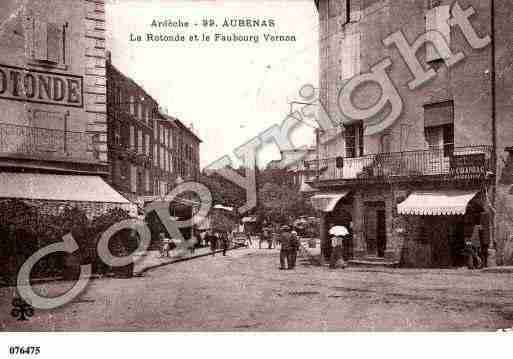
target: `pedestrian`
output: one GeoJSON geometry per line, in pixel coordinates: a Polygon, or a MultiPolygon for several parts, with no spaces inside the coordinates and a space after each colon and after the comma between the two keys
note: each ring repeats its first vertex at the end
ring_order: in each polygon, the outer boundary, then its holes
{"type": "Polygon", "coordinates": [[[341,267],[345,269],[345,263],[343,257],[343,245],[344,237],[340,235],[338,236],[333,236],[331,240],[332,250],[331,249],[330,262],[330,268],[333,269],[337,268],[337,263],[340,263],[341,267]]]}
{"type": "Polygon", "coordinates": [[[467,265],[469,269],[474,269],[474,268],[478,269],[482,267],[483,262],[479,256],[481,248],[481,225],[477,224],[473,226],[473,230],[471,236],[465,240],[465,246],[464,253],[467,258],[467,265]]]}
{"type": "Polygon", "coordinates": [[[159,235],[160,241],[160,257],[169,257],[169,253],[170,247],[169,242],[170,242],[169,238],[166,237],[165,233],[161,232],[159,235]]]}
{"type": "Polygon", "coordinates": [[[226,256],[227,251],[230,245],[230,240],[227,233],[223,232],[222,235],[221,239],[221,243],[223,251],[223,256],[226,256]]]}
{"type": "Polygon", "coordinates": [[[197,235],[196,235],[194,230],[192,230],[191,233],[191,235],[189,243],[189,248],[191,255],[194,255],[197,243],[197,235]]]}
{"type": "Polygon", "coordinates": [[[217,232],[213,234],[210,239],[210,246],[212,253],[213,256],[215,256],[215,253],[218,247],[219,237],[219,236],[218,232],[217,232]]]}
{"type": "Polygon", "coordinates": [[[289,254],[291,249],[291,237],[290,228],[285,225],[281,227],[280,243],[281,241],[280,258],[280,270],[291,269],[290,265],[291,266],[289,254]]]}
{"type": "Polygon", "coordinates": [[[289,269],[294,269],[296,264],[297,254],[298,251],[300,246],[300,242],[297,231],[292,231],[291,234],[291,238],[289,254],[289,269]]]}
{"type": "Polygon", "coordinates": [[[272,249],[273,247],[272,237],[269,228],[265,228],[262,235],[263,235],[264,240],[267,241],[268,245],[268,249],[272,249]]]}

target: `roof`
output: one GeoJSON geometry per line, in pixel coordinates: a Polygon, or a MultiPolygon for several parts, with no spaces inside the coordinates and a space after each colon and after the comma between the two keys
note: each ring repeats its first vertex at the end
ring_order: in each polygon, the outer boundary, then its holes
{"type": "Polygon", "coordinates": [[[112,62],[107,61],[106,65],[107,69],[108,70],[106,71],[111,70],[115,71],[118,75],[122,77],[131,83],[132,83],[133,86],[137,87],[140,91],[144,92],[145,96],[149,97],[154,103],[158,103],[145,89],[134,80],[130,77],[122,72],[112,64],[112,62]]]}
{"type": "Polygon", "coordinates": [[[178,118],[174,118],[175,122],[178,126],[179,127],[183,130],[187,132],[199,142],[201,143],[202,141],[192,130],[183,124],[178,118]]]}
{"type": "Polygon", "coordinates": [[[115,203],[122,204],[130,204],[130,202],[115,190],[99,176],[75,175],[65,175],[34,173],[11,173],[5,172],[0,174],[0,198],[12,198],[61,201],[90,202],[115,203]]]}

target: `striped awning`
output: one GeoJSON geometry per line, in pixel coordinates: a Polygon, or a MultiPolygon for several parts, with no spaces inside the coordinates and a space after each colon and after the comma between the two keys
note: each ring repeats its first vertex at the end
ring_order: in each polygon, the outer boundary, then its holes
{"type": "Polygon", "coordinates": [[[318,194],[311,197],[311,202],[313,207],[317,210],[324,212],[332,212],[335,208],[338,202],[347,195],[351,191],[342,191],[342,192],[330,194],[318,194]]]}
{"type": "Polygon", "coordinates": [[[474,198],[478,191],[452,190],[445,191],[436,191],[414,192],[408,196],[409,197],[397,206],[398,214],[403,215],[440,216],[438,215],[464,215],[466,211],[468,203],[474,198]]]}

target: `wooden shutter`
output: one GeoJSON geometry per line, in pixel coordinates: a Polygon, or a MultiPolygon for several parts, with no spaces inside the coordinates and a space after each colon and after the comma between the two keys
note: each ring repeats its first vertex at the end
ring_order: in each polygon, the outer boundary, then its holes
{"type": "MultiPolygon", "coordinates": [[[[443,35],[449,47],[451,38],[450,33],[451,30],[448,21],[450,18],[450,6],[438,6],[429,10],[426,15],[426,31],[437,31],[443,35]]],[[[444,59],[438,52],[434,46],[430,43],[426,43],[426,60],[427,62],[444,59]]]]}
{"type": "Polygon", "coordinates": [[[34,19],[34,32],[33,36],[34,44],[33,48],[34,54],[34,59],[41,61],[47,61],[48,57],[47,50],[47,42],[48,38],[47,31],[47,23],[38,19],[34,19]]]}
{"type": "Polygon", "coordinates": [[[424,106],[424,127],[432,127],[450,124],[454,123],[454,116],[453,101],[448,101],[446,102],[438,103],[424,106]]]}
{"type": "Polygon", "coordinates": [[[47,61],[57,64],[61,63],[63,59],[63,53],[62,49],[63,45],[63,31],[62,27],[61,27],[56,24],[52,23],[47,23],[47,61]]]}

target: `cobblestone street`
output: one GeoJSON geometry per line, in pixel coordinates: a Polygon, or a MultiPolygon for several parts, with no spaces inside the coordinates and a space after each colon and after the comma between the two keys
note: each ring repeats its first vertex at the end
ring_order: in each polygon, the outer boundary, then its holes
{"type": "MultiPolygon", "coordinates": [[[[1,288],[0,293],[0,321],[4,330],[153,330],[166,331],[199,330],[232,331],[287,330],[308,331],[339,330],[362,331],[395,330],[494,330],[513,327],[513,279],[510,274],[488,273],[463,269],[445,270],[427,270],[354,268],[331,270],[327,268],[312,266],[301,257],[296,271],[278,271],[278,250],[242,249],[230,252],[228,256],[216,255],[173,264],[149,271],[142,277],[127,279],[101,279],[92,281],[85,292],[68,305],[51,311],[36,310],[30,321],[17,321],[10,316],[12,288],[1,288]]],[[[51,296],[67,290],[71,283],[54,282],[37,286],[38,290],[51,296]]]]}

